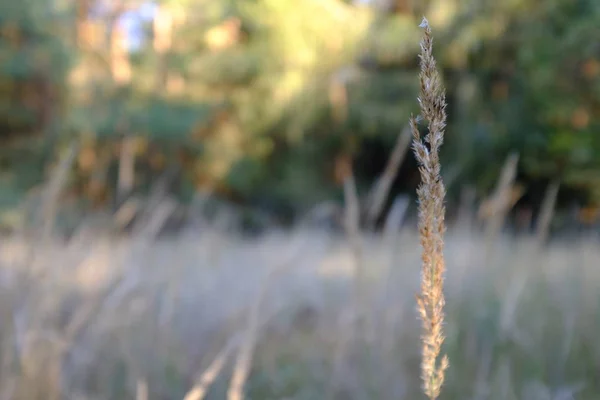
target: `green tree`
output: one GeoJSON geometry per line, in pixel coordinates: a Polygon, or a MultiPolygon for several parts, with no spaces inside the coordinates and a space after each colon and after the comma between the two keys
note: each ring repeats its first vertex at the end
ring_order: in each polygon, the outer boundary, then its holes
{"type": "Polygon", "coordinates": [[[0,2],[0,210],[4,218],[11,215],[4,212],[19,204],[23,197],[32,186],[41,182],[44,177],[44,164],[52,157],[52,148],[58,137],[61,125],[65,119],[68,96],[67,74],[70,67],[71,53],[64,39],[68,33],[63,29],[69,17],[68,13],[52,2],[40,2],[32,0],[14,2],[0,2]]]}

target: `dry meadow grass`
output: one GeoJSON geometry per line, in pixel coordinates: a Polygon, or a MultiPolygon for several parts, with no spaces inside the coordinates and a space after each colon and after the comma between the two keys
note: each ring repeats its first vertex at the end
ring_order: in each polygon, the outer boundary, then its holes
{"type": "MultiPolygon", "coordinates": [[[[159,400],[246,399],[265,400],[335,400],[402,399],[437,398],[443,381],[442,399],[505,400],[595,400],[600,398],[600,271],[600,237],[591,235],[545,245],[558,184],[550,186],[537,236],[502,236],[506,207],[494,211],[484,233],[463,220],[446,232],[443,187],[437,153],[443,139],[445,116],[443,91],[431,51],[431,33],[424,20],[425,35],[422,43],[421,110],[430,127],[423,143],[413,119],[414,149],[421,168],[418,226],[401,223],[409,203],[397,200],[382,234],[367,235],[359,229],[359,206],[351,172],[345,182],[347,236],[339,235],[305,222],[289,232],[274,229],[254,238],[243,237],[219,220],[202,219],[200,226],[165,238],[156,236],[174,204],[158,201],[129,237],[110,235],[84,225],[66,242],[52,234],[61,190],[74,151],[66,152],[43,194],[40,235],[16,234],[0,239],[0,400],[159,400]],[[448,356],[452,365],[447,369],[442,353],[448,356]]],[[[368,218],[377,217],[408,143],[404,132],[374,193],[368,218]]],[[[512,183],[517,156],[510,157],[493,202],[504,204],[512,183]]]]}
{"type": "MultiPolygon", "coordinates": [[[[248,239],[214,228],[170,239],[117,239],[89,234],[76,236],[67,244],[49,243],[30,252],[30,243],[17,237],[6,238],[0,243],[1,324],[1,350],[0,396],[4,399],[144,399],[183,399],[220,352],[229,347],[205,399],[225,399],[239,344],[245,343],[251,308],[258,309],[258,322],[254,324],[256,344],[251,357],[246,392],[248,399],[414,399],[421,398],[419,327],[413,298],[419,287],[420,239],[409,226],[396,235],[363,237],[363,250],[368,269],[368,339],[360,345],[367,349],[367,357],[358,357],[346,317],[353,291],[352,251],[345,238],[305,227],[289,233],[273,231],[260,238],[248,239]]],[[[446,236],[446,352],[452,361],[441,398],[448,399],[598,399],[600,392],[597,376],[600,366],[600,286],[598,238],[583,239],[575,244],[557,243],[539,252],[533,238],[504,238],[497,241],[494,259],[487,259],[480,234],[453,229],[446,236]]]]}
{"type": "Polygon", "coordinates": [[[417,298],[418,313],[422,321],[422,353],[421,372],[424,392],[430,400],[439,398],[449,363],[447,355],[441,355],[442,346],[445,339],[444,332],[444,281],[445,275],[444,236],[446,228],[445,217],[445,200],[446,190],[441,175],[441,167],[439,155],[440,148],[443,142],[446,123],[446,109],[445,90],[442,83],[442,79],[438,72],[433,54],[433,41],[431,29],[427,20],[423,18],[421,26],[424,30],[424,35],[421,41],[420,66],[420,95],[418,99],[422,116],[428,123],[426,137],[422,137],[417,124],[417,118],[411,117],[410,124],[414,139],[413,148],[419,167],[421,183],[417,190],[419,205],[419,232],[422,248],[421,291],[417,298]]]}

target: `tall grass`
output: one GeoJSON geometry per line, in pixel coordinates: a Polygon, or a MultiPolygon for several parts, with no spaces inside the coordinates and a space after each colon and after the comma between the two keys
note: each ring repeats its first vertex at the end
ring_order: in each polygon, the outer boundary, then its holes
{"type": "MultiPolygon", "coordinates": [[[[56,239],[51,230],[71,153],[67,152],[47,190],[42,236],[11,235],[0,239],[0,400],[122,400],[278,399],[313,400],[416,399],[420,397],[485,400],[598,400],[600,391],[597,373],[600,369],[600,286],[598,237],[583,237],[575,244],[553,242],[542,249],[540,244],[547,236],[559,183],[550,185],[537,237],[505,237],[497,227],[502,221],[494,213],[493,241],[476,231],[446,227],[439,150],[444,138],[445,112],[444,92],[432,53],[432,33],[425,19],[421,52],[421,115],[428,123],[428,134],[422,139],[416,118],[411,120],[413,148],[420,165],[418,234],[410,227],[398,229],[408,205],[398,198],[383,236],[365,235],[359,228],[359,205],[351,174],[346,181],[348,240],[306,223],[289,232],[273,230],[258,238],[241,238],[219,219],[199,218],[201,228],[160,240],[157,235],[175,204],[157,200],[129,239],[105,235],[85,225],[67,242],[56,239]],[[355,340],[356,320],[344,321],[349,303],[367,316],[359,325],[371,340],[355,340]],[[415,292],[419,290],[418,305],[422,324],[412,317],[415,292]]],[[[514,181],[515,156],[510,156],[496,192],[502,204],[506,204],[506,191],[514,181]]],[[[378,190],[386,196],[396,160],[392,161],[378,190]]],[[[403,153],[407,135],[401,134],[393,159],[403,153]]],[[[383,198],[377,193],[374,208],[370,218],[379,213],[383,198]]]]}
{"type": "Polygon", "coordinates": [[[419,102],[422,116],[428,121],[428,132],[424,143],[417,126],[417,120],[412,116],[410,123],[414,139],[413,149],[419,166],[422,182],[417,191],[419,203],[419,231],[422,249],[421,292],[417,299],[418,309],[423,324],[421,373],[424,393],[432,400],[438,399],[443,384],[446,370],[449,364],[448,357],[440,355],[444,338],[443,329],[445,300],[443,290],[443,284],[445,271],[444,248],[445,218],[445,189],[441,176],[441,166],[438,152],[443,142],[446,123],[446,111],[445,93],[433,54],[433,42],[432,33],[428,21],[424,18],[420,26],[425,30],[421,43],[420,66],[420,93],[419,102]]]}
{"type": "MultiPolygon", "coordinates": [[[[296,251],[289,248],[290,234],[274,231],[257,240],[242,240],[231,234],[223,236],[223,249],[215,263],[211,238],[196,234],[148,242],[143,246],[107,237],[80,237],[68,245],[53,242],[36,257],[36,270],[45,269],[53,274],[25,276],[26,249],[22,238],[5,238],[0,244],[0,314],[1,370],[0,395],[7,399],[28,400],[62,398],[126,400],[137,396],[140,381],[147,382],[148,399],[183,399],[193,387],[205,399],[224,399],[226,395],[240,346],[252,346],[251,363],[244,378],[243,396],[254,399],[322,399],[335,378],[334,399],[416,399],[422,396],[422,381],[419,376],[421,326],[414,317],[414,293],[419,289],[419,238],[408,226],[392,244],[370,236],[363,239],[363,256],[369,261],[370,299],[368,309],[376,340],[370,344],[366,377],[356,363],[352,349],[346,349],[342,368],[333,369],[339,341],[345,340],[338,321],[353,298],[353,253],[344,239],[308,229],[295,232],[303,247],[296,251]],[[282,265],[282,253],[289,254],[288,263],[278,276],[271,276],[282,265]],[[260,320],[257,325],[250,309],[260,309],[260,320]],[[166,305],[171,302],[173,312],[161,317],[166,305]],[[173,299],[169,293],[169,286],[178,288],[173,299]]],[[[600,258],[597,238],[582,239],[578,244],[551,243],[542,253],[537,252],[536,239],[499,237],[495,258],[484,264],[478,262],[484,254],[483,235],[468,235],[449,227],[445,240],[445,253],[448,269],[444,287],[447,300],[445,352],[453,362],[446,375],[441,399],[599,399],[600,391],[596,374],[600,365],[600,345],[596,339],[600,328],[600,276],[597,269],[600,258]]]]}

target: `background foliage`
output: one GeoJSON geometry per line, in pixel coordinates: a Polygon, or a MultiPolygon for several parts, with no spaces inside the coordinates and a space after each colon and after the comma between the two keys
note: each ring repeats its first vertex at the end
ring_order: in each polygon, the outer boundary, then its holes
{"type": "MultiPolygon", "coordinates": [[[[524,200],[538,201],[547,182],[558,179],[562,185],[560,204],[594,204],[600,200],[600,48],[600,3],[594,0],[558,0],[466,1],[450,0],[411,1],[271,0],[166,0],[160,1],[100,0],[0,1],[0,205],[4,211],[13,209],[45,179],[49,167],[69,143],[78,142],[78,151],[69,182],[69,202],[85,209],[115,205],[128,158],[134,179],[126,194],[146,192],[165,172],[177,177],[168,188],[184,202],[200,189],[210,190],[239,203],[262,207],[281,215],[292,215],[315,202],[340,196],[340,164],[352,159],[359,188],[367,187],[383,169],[392,145],[416,107],[419,19],[426,14],[434,27],[437,55],[447,88],[449,107],[448,136],[443,155],[450,184],[450,199],[456,199],[463,184],[473,185],[482,198],[492,189],[505,159],[511,151],[520,152],[519,179],[528,189],[524,200]]],[[[395,193],[415,189],[415,162],[408,156],[394,185],[395,193]]]]}

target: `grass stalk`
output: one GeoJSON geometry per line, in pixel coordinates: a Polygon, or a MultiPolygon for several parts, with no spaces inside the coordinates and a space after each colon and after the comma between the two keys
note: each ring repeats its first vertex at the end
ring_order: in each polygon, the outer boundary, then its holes
{"type": "Polygon", "coordinates": [[[227,393],[227,400],[245,400],[245,386],[250,374],[255,351],[259,338],[261,323],[261,318],[269,292],[278,277],[289,268],[297,258],[298,252],[302,246],[297,241],[293,241],[290,245],[290,250],[283,252],[285,259],[271,267],[261,286],[257,296],[251,305],[248,313],[246,326],[243,339],[239,347],[227,393]]]}
{"type": "Polygon", "coordinates": [[[399,169],[403,162],[410,147],[412,136],[410,126],[407,126],[398,136],[393,150],[387,162],[385,169],[372,188],[367,198],[367,211],[366,209],[367,227],[372,228],[376,223],[381,214],[393,183],[397,176],[399,169]]]}
{"type": "Polygon", "coordinates": [[[489,218],[486,222],[485,233],[485,249],[486,259],[490,260],[492,256],[492,251],[505,222],[507,214],[517,200],[519,192],[514,191],[514,184],[516,177],[517,169],[519,158],[519,154],[515,152],[510,154],[505,161],[496,189],[491,200],[490,208],[490,214],[489,218]]]}
{"type": "Polygon", "coordinates": [[[417,118],[411,117],[410,124],[414,138],[413,149],[420,168],[421,183],[417,191],[419,203],[419,232],[422,249],[421,291],[417,298],[418,311],[422,322],[422,332],[421,336],[422,346],[421,375],[423,391],[428,398],[433,400],[439,397],[449,363],[448,357],[440,355],[444,338],[443,329],[445,300],[443,290],[445,263],[443,252],[445,227],[445,188],[442,180],[439,151],[443,142],[446,123],[446,108],[445,93],[433,54],[433,42],[431,29],[427,20],[423,18],[421,26],[424,30],[424,35],[421,41],[420,66],[420,95],[418,99],[422,115],[428,122],[428,133],[423,140],[417,126],[417,118]]]}
{"type": "Polygon", "coordinates": [[[556,180],[551,182],[546,189],[540,212],[539,220],[536,229],[536,239],[538,248],[544,245],[548,238],[550,230],[550,226],[554,215],[556,203],[560,186],[560,181],[556,180]]]}
{"type": "Polygon", "coordinates": [[[365,315],[366,299],[366,276],[364,268],[363,251],[363,246],[360,229],[359,202],[354,177],[351,171],[346,177],[344,181],[345,228],[351,249],[355,273],[354,282],[355,320],[357,324],[357,332],[364,333],[363,328],[363,324],[365,315]]]}

